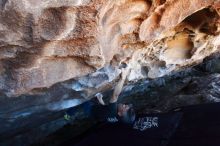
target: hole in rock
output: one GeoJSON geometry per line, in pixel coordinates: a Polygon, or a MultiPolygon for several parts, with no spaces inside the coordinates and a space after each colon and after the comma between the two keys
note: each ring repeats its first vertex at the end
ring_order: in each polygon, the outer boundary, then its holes
{"type": "Polygon", "coordinates": [[[218,25],[217,21],[219,20],[219,17],[216,11],[210,8],[205,8],[199,11],[198,11],[184,19],[179,25],[174,28],[176,32],[176,34],[172,37],[167,38],[165,42],[166,46],[166,50],[163,52],[162,57],[163,55],[163,60],[168,64],[180,64],[181,62],[191,58],[196,49],[207,41],[208,35],[217,35],[218,33],[218,25]]]}
{"type": "Polygon", "coordinates": [[[214,35],[217,30],[216,21],[219,17],[219,16],[216,11],[210,8],[205,8],[191,15],[184,19],[184,23],[190,26],[194,29],[200,30],[198,31],[204,33],[205,33],[209,35],[214,35]]]}
{"type": "Polygon", "coordinates": [[[149,71],[148,67],[146,66],[142,66],[141,68],[141,72],[144,76],[148,76],[147,75],[149,71]]]}
{"type": "Polygon", "coordinates": [[[177,60],[187,59],[191,58],[191,52],[194,46],[193,47],[193,43],[190,38],[188,33],[186,32],[181,32],[177,34],[171,39],[169,39],[166,41],[167,49],[164,53],[164,56],[169,60],[172,62],[179,61],[177,60]]]}

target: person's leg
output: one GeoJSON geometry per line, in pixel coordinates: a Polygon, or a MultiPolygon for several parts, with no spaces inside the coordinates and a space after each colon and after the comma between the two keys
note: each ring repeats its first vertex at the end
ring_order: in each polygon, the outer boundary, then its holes
{"type": "Polygon", "coordinates": [[[68,121],[72,119],[70,118],[75,115],[76,111],[76,107],[72,107],[66,110],[64,115],[64,119],[68,121]]]}
{"type": "Polygon", "coordinates": [[[76,108],[77,107],[72,107],[68,109],[67,108],[66,114],[70,115],[68,116],[73,116],[75,114],[76,108]]]}
{"type": "Polygon", "coordinates": [[[96,104],[91,100],[87,101],[82,104],[83,111],[86,117],[91,117],[92,111],[92,107],[96,104]]]}
{"type": "MultiPolygon", "coordinates": [[[[80,105],[82,109],[84,114],[85,114],[86,117],[90,117],[91,115],[92,107],[95,103],[93,101],[89,100],[90,101],[87,101],[83,103],[80,105]]],[[[74,107],[67,109],[67,110],[64,115],[64,119],[66,120],[70,120],[72,116],[73,117],[75,115],[77,110],[76,111],[76,107],[74,107]]]]}

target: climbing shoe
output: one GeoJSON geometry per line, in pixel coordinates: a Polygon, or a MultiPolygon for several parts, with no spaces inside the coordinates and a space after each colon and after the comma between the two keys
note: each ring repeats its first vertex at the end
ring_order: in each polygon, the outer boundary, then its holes
{"type": "Polygon", "coordinates": [[[64,119],[68,121],[71,120],[71,116],[66,113],[65,112],[64,119]]]}

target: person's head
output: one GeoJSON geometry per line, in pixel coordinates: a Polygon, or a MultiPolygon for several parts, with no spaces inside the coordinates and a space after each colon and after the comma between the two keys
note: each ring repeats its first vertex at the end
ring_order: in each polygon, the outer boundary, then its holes
{"type": "Polygon", "coordinates": [[[135,118],[135,112],[133,107],[132,104],[126,105],[128,104],[118,104],[118,111],[119,119],[123,122],[128,124],[132,124],[134,122],[135,118]]]}

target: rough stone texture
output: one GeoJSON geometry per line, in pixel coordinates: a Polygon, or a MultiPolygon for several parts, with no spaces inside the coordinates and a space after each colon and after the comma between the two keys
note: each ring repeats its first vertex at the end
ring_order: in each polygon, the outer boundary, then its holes
{"type": "MultiPolygon", "coordinates": [[[[220,0],[61,0],[0,0],[0,123],[5,123],[0,125],[0,137],[7,139],[25,131],[31,131],[33,127],[40,127],[44,130],[46,124],[59,118],[62,114],[58,112],[81,103],[90,98],[97,92],[102,92],[111,90],[114,86],[118,78],[121,71],[119,67],[122,63],[127,63],[131,70],[127,81],[128,87],[141,79],[148,80],[158,78],[200,63],[207,57],[220,51],[220,0]],[[59,114],[52,116],[54,112],[59,114]]],[[[219,68],[219,63],[214,61],[214,63],[208,63],[206,70],[210,64],[216,66],[209,72],[218,72],[219,68]]],[[[48,133],[55,129],[49,128],[48,133]]],[[[57,122],[57,125],[62,125],[62,122],[57,122]]],[[[210,93],[210,98],[214,95],[210,93]]],[[[143,88],[138,85],[137,88],[143,88]]],[[[163,105],[169,105],[169,103],[163,105]]]]}
{"type": "MultiPolygon", "coordinates": [[[[220,56],[212,58],[213,59],[208,59],[203,63],[195,67],[186,69],[182,71],[172,73],[168,76],[166,76],[152,80],[146,80],[138,81],[137,83],[128,85],[124,88],[123,93],[120,98],[120,102],[125,103],[133,103],[137,113],[143,114],[150,113],[160,113],[165,111],[169,111],[173,109],[184,106],[199,104],[218,102],[220,101],[220,64],[220,56]]],[[[83,117],[83,111],[80,115],[76,115],[70,123],[54,133],[47,136],[44,140],[36,142],[35,145],[40,145],[55,146],[62,145],[67,141],[74,138],[93,126],[95,121],[91,121],[90,119],[83,117]]],[[[80,107],[74,109],[80,112],[80,107]]],[[[110,93],[106,93],[107,95],[110,93]]]]}
{"type": "Polygon", "coordinates": [[[18,0],[6,0],[1,1],[0,20],[0,43],[1,87],[1,91],[8,97],[17,96],[30,93],[33,89],[47,88],[57,83],[88,74],[109,64],[115,67],[119,66],[123,62],[130,64],[132,71],[129,79],[133,80],[145,77],[155,78],[163,75],[177,68],[172,66],[177,64],[181,66],[190,65],[217,51],[219,44],[219,1],[211,0],[202,1],[198,0],[185,1],[181,0],[156,1],[132,0],[121,0],[117,1],[103,0],[76,0],[72,1],[68,0],[63,2],[47,0],[42,1],[18,0]],[[148,69],[147,76],[140,72],[142,66],[148,69]],[[166,72],[160,72],[161,68],[166,72]]]}

